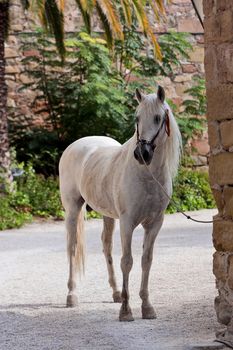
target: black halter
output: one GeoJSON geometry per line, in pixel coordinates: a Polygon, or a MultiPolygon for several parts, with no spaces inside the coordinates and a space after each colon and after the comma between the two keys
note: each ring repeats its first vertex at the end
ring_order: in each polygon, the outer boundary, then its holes
{"type": "Polygon", "coordinates": [[[162,129],[166,122],[168,115],[168,111],[166,111],[166,114],[162,122],[160,127],[155,135],[152,139],[151,141],[143,140],[145,139],[140,139],[139,135],[138,124],[138,122],[136,126],[137,138],[137,145],[139,144],[143,145],[147,145],[151,146],[153,152],[157,145],[156,146],[155,141],[159,135],[162,129]]]}

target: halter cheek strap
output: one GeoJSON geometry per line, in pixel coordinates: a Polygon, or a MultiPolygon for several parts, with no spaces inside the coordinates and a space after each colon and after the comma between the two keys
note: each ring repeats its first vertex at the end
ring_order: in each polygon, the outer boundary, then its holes
{"type": "Polygon", "coordinates": [[[165,121],[165,130],[169,138],[170,134],[170,125],[169,112],[170,111],[166,110],[165,121]]]}
{"type": "Polygon", "coordinates": [[[159,134],[162,129],[165,123],[165,131],[167,134],[169,138],[170,134],[170,127],[169,112],[167,109],[165,112],[165,118],[164,118],[162,123],[156,134],[151,141],[143,140],[145,139],[140,139],[139,135],[138,124],[138,122],[136,127],[137,137],[137,144],[146,144],[151,146],[153,151],[156,147],[155,141],[159,135],[159,134]]]}

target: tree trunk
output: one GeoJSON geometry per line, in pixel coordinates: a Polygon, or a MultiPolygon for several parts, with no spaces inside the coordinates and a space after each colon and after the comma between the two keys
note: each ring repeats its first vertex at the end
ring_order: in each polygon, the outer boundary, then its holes
{"type": "Polygon", "coordinates": [[[8,25],[9,13],[9,1],[0,1],[0,193],[5,187],[6,182],[10,185],[12,182],[12,177],[10,169],[10,157],[9,146],[8,131],[7,108],[7,86],[5,80],[5,57],[4,42],[6,37],[8,25]]]}

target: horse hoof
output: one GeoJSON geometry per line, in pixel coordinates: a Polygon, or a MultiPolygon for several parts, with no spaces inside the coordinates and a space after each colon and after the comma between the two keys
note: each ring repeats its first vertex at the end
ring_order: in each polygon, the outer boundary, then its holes
{"type": "Polygon", "coordinates": [[[69,295],[67,296],[66,305],[68,307],[73,307],[77,306],[78,302],[78,299],[76,295],[69,295]]]}
{"type": "Polygon", "coordinates": [[[134,321],[134,319],[132,315],[131,309],[128,306],[127,310],[123,310],[121,306],[121,308],[119,316],[119,321],[124,322],[129,322],[134,321]]]}
{"type": "Polygon", "coordinates": [[[146,307],[142,307],[142,319],[155,319],[157,317],[153,307],[152,306],[148,306],[146,307]]]}
{"type": "Polygon", "coordinates": [[[122,302],[121,293],[122,292],[117,291],[113,293],[113,299],[114,303],[121,303],[122,302]]]}

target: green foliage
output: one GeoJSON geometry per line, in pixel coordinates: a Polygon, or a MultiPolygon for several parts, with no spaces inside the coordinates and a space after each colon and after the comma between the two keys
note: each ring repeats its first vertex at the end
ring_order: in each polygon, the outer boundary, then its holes
{"type": "Polygon", "coordinates": [[[148,47],[148,43],[142,38],[140,33],[137,31],[136,26],[132,26],[132,28],[125,28],[124,34],[125,38],[124,42],[120,41],[116,43],[115,54],[114,58],[117,63],[118,70],[123,78],[128,82],[129,82],[132,75],[144,78],[144,85],[145,83],[145,77],[147,82],[153,81],[153,83],[158,76],[168,76],[173,77],[175,67],[179,67],[181,59],[188,58],[188,53],[192,48],[192,47],[188,40],[188,34],[171,32],[160,36],[158,40],[163,56],[161,61],[157,60],[154,56],[152,48],[148,47]]]}
{"type": "Polygon", "coordinates": [[[181,132],[184,146],[187,145],[188,141],[199,135],[205,129],[206,123],[206,119],[202,117],[206,115],[206,96],[205,83],[204,79],[198,77],[194,77],[194,84],[191,88],[186,90],[185,92],[190,94],[191,98],[186,100],[183,102],[184,112],[179,114],[175,111],[176,118],[181,132]]]}
{"type": "Polygon", "coordinates": [[[205,80],[199,77],[194,77],[194,82],[193,86],[185,91],[185,93],[188,93],[192,98],[193,99],[188,99],[183,102],[183,105],[185,108],[184,112],[188,114],[199,116],[207,115],[206,114],[207,103],[206,100],[206,95],[205,80]]]}
{"type": "Polygon", "coordinates": [[[126,39],[124,43],[120,41],[116,44],[115,57],[111,56],[104,40],[90,37],[87,33],[81,33],[75,38],[71,38],[66,40],[67,56],[66,63],[62,65],[56,54],[53,40],[44,36],[43,32],[38,32],[38,37],[34,42],[26,40],[21,50],[25,51],[30,50],[33,54],[24,58],[23,62],[27,73],[32,80],[30,84],[23,84],[22,89],[28,88],[39,92],[32,107],[37,115],[42,113],[47,115],[45,124],[38,127],[32,120],[28,120],[28,125],[19,125],[16,118],[10,118],[10,135],[11,145],[17,149],[18,160],[27,162],[32,159],[35,170],[47,176],[58,173],[57,166],[61,153],[70,143],[79,138],[90,135],[104,135],[112,137],[124,143],[134,133],[134,123],[135,111],[137,103],[134,98],[135,88],[142,85],[152,92],[155,88],[155,78],[159,75],[172,75],[173,68],[179,64],[179,58],[187,57],[187,51],[190,47],[185,34],[170,33],[161,37],[160,44],[163,50],[163,62],[157,61],[154,56],[153,49],[147,49],[145,42],[134,27],[132,30],[125,28],[126,39]],[[131,77],[136,77],[136,82],[132,81],[131,77]]]}
{"type": "MultiPolygon", "coordinates": [[[[27,128],[21,128],[17,123],[11,122],[10,132],[12,143],[17,149],[17,153],[20,161],[30,159],[29,155],[40,155],[40,161],[36,165],[36,170],[45,173],[43,165],[48,159],[47,155],[52,156],[56,153],[56,163],[66,146],[81,137],[91,135],[106,135],[122,141],[122,131],[127,127],[124,115],[126,109],[125,102],[124,85],[122,79],[113,67],[108,50],[105,46],[103,40],[91,38],[87,33],[80,33],[76,39],[70,39],[66,41],[67,51],[67,59],[63,67],[57,58],[52,40],[46,38],[40,33],[37,40],[33,43],[25,43],[23,50],[34,49],[35,54],[24,59],[24,63],[28,74],[34,81],[30,84],[25,84],[23,88],[29,87],[34,90],[40,92],[33,104],[42,107],[36,109],[37,113],[47,113],[46,123],[40,127],[34,127],[29,124],[27,128]]],[[[52,166],[47,162],[48,173],[56,172],[53,159],[52,166]]]]}
{"type": "Polygon", "coordinates": [[[30,204],[31,210],[31,214],[36,216],[47,217],[51,216],[55,218],[59,219],[63,218],[63,211],[61,208],[60,194],[59,193],[58,179],[51,176],[51,177],[46,178],[42,175],[37,174],[30,163],[25,169],[24,175],[20,178],[17,184],[17,188],[18,192],[23,194],[28,200],[30,204]]]}
{"type": "MultiPolygon", "coordinates": [[[[3,230],[13,228],[18,228],[20,227],[27,222],[30,222],[32,218],[32,215],[28,212],[23,209],[28,207],[26,206],[25,208],[22,204],[22,194],[17,194],[13,193],[15,194],[1,195],[0,198],[0,230],[3,230]],[[20,204],[18,207],[16,204],[18,201],[20,204]]],[[[23,198],[23,202],[27,201],[27,199],[23,198]]]]}
{"type": "Polygon", "coordinates": [[[33,216],[47,217],[52,217],[56,219],[62,219],[64,215],[60,199],[58,184],[58,179],[53,177],[46,178],[41,175],[37,175],[31,164],[29,164],[23,168],[24,174],[14,184],[14,190],[6,195],[0,197],[0,230],[22,226],[23,224],[32,220],[33,216]]]}
{"type": "MultiPolygon", "coordinates": [[[[60,219],[64,218],[64,214],[60,199],[57,178],[51,177],[47,178],[36,174],[31,164],[24,168],[24,174],[15,184],[15,190],[11,193],[0,197],[0,230],[22,226],[23,224],[32,220],[33,216],[38,216],[47,218],[51,217],[56,219],[60,219]]],[[[189,169],[181,168],[175,182],[174,186],[173,199],[177,204],[179,209],[186,211],[189,210],[196,210],[204,208],[215,208],[215,203],[209,185],[207,174],[189,169]]],[[[98,213],[93,211],[87,214],[87,218],[102,218],[98,213]]],[[[171,203],[167,209],[167,213],[172,213],[177,212],[177,208],[171,203]]]]}
{"type": "MultiPolygon", "coordinates": [[[[172,198],[177,204],[179,209],[186,211],[197,210],[207,208],[213,208],[216,206],[213,198],[211,190],[209,185],[208,174],[199,171],[195,171],[191,169],[181,168],[177,177],[174,184],[174,190],[172,198]]],[[[177,208],[171,203],[167,210],[168,213],[172,213],[177,212],[177,208]]]]}

